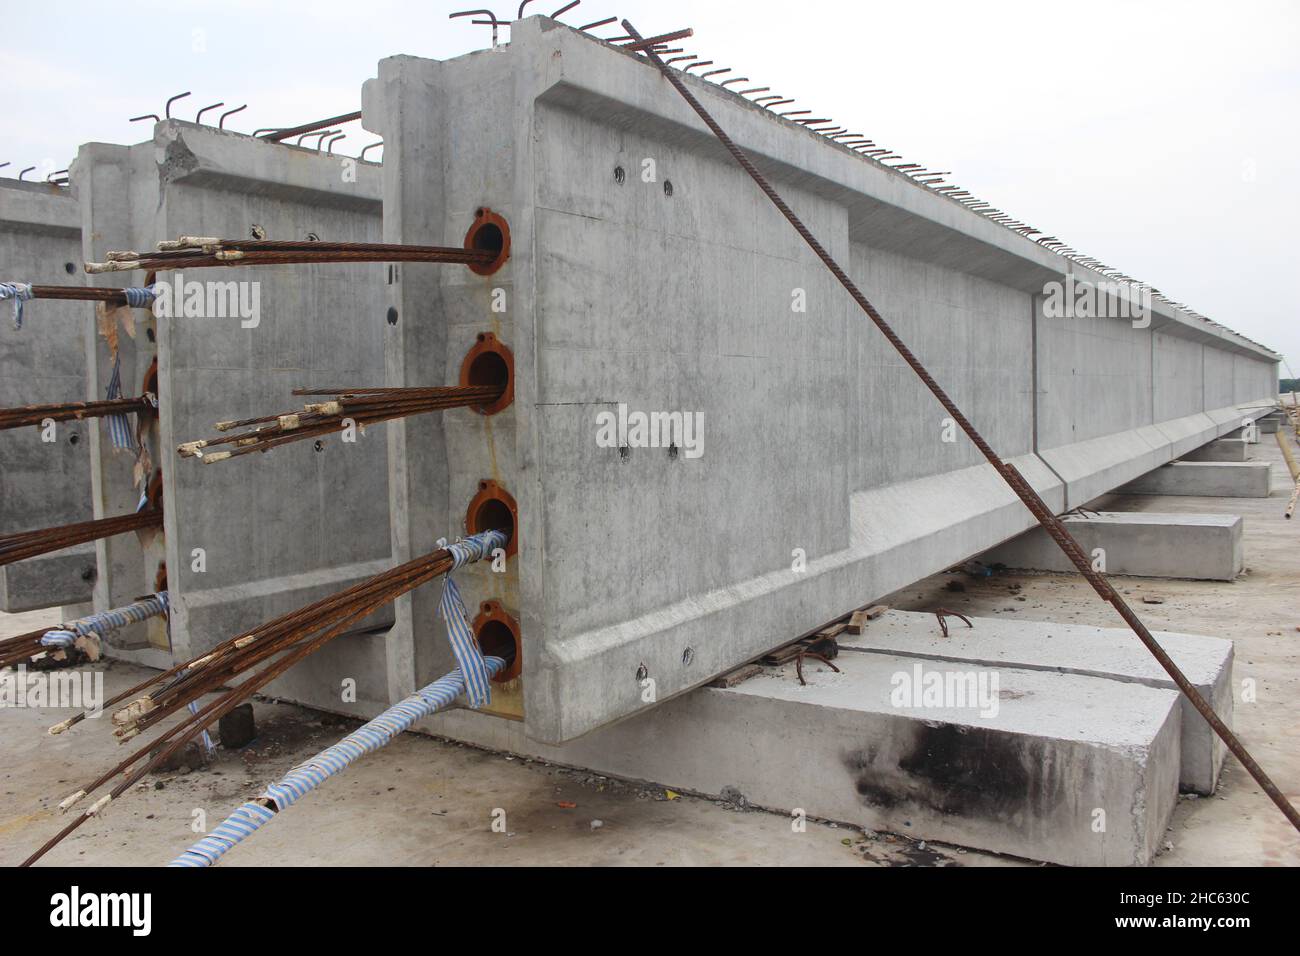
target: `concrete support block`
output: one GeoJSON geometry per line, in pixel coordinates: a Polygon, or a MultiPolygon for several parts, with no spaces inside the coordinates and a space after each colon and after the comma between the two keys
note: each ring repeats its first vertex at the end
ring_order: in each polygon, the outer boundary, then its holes
{"type": "MultiPolygon", "coordinates": [[[[1243,520],[1239,515],[1215,514],[1180,514],[1103,512],[1064,516],[1062,520],[1087,553],[1096,555],[1098,548],[1103,551],[1107,573],[1139,576],[1232,581],[1244,568],[1243,520]]],[[[1039,527],[985,553],[981,558],[985,564],[1057,572],[1072,572],[1076,569],[1056,543],[1039,527]]]]}
{"type": "MultiPolygon", "coordinates": [[[[900,654],[973,666],[997,666],[1099,677],[1174,691],[1176,685],[1128,628],[1104,628],[1074,624],[975,618],[972,629],[950,621],[950,636],[944,639],[933,613],[891,611],[872,622],[862,635],[840,635],[841,651],[891,655],[900,654]]],[[[1233,725],[1232,668],[1235,650],[1230,640],[1169,632],[1153,632],[1158,642],[1229,727],[1233,725]]],[[[1180,783],[1183,789],[1207,795],[1214,792],[1227,749],[1188,699],[1182,696],[1180,783]]],[[[854,653],[840,655],[851,669],[854,653]]]]}
{"type": "Polygon", "coordinates": [[[1259,430],[1261,434],[1276,434],[1280,425],[1280,419],[1276,417],[1265,417],[1258,421],[1259,430]]]}
{"type": "Polygon", "coordinates": [[[1120,494],[1140,494],[1221,497],[1268,497],[1270,490],[1270,468],[1267,462],[1191,462],[1177,461],[1157,469],[1119,489],[1120,494]]]}
{"type": "Polygon", "coordinates": [[[1203,446],[1183,456],[1183,460],[1194,462],[1243,462],[1247,460],[1248,443],[1243,439],[1238,437],[1220,439],[1203,446]]]}
{"type": "Polygon", "coordinates": [[[705,688],[561,746],[544,746],[525,738],[519,724],[464,710],[437,716],[424,727],[484,745],[711,795],[734,787],[752,804],[780,811],[804,810],[808,815],[1066,865],[1144,865],[1157,850],[1176,799],[1181,712],[1174,691],[1086,676],[1005,667],[974,669],[903,656],[854,654],[838,674],[811,662],[803,669],[809,685],[800,687],[792,666],[767,672],[729,688],[705,688]],[[934,673],[941,680],[985,680],[996,714],[968,706],[927,706],[899,696],[934,673]]]}

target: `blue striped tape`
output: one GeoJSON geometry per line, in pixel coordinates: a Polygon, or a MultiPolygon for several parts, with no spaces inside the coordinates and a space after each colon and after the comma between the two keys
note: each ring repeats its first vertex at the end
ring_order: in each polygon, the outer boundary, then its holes
{"type": "Polygon", "coordinates": [[[33,298],[32,286],[30,284],[14,282],[0,282],[0,301],[14,299],[14,308],[13,325],[15,330],[22,330],[24,316],[24,302],[33,298]]]}
{"type": "MultiPolygon", "coordinates": [[[[268,787],[260,799],[272,801],[275,810],[251,800],[238,808],[228,819],[170,863],[171,867],[202,867],[214,865],[226,852],[268,822],[276,813],[289,807],[360,757],[385,745],[420,719],[448,706],[466,690],[466,683],[459,669],[454,670],[390,708],[343,739],[292,770],[278,782],[268,787]]],[[[482,658],[488,679],[505,667],[505,661],[497,657],[482,658]]]]}

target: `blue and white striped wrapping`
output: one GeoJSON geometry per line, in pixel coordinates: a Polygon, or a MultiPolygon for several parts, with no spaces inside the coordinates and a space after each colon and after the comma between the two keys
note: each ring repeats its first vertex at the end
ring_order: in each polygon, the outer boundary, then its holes
{"type": "Polygon", "coordinates": [[[14,310],[13,323],[15,330],[21,330],[23,323],[23,303],[33,298],[32,286],[30,284],[14,282],[0,282],[0,301],[14,299],[14,310]]]}
{"type": "Polygon", "coordinates": [[[453,566],[446,575],[438,612],[445,621],[451,648],[459,669],[465,676],[467,697],[471,707],[477,709],[489,703],[491,698],[490,679],[485,670],[482,653],[475,640],[459,590],[452,577],[453,572],[464,565],[487,557],[497,548],[504,548],[510,539],[504,531],[492,530],[470,536],[447,547],[453,558],[453,566]]]}
{"type": "MultiPolygon", "coordinates": [[[[208,730],[205,726],[201,733],[202,744],[206,755],[210,756],[214,752],[215,748],[208,730]]],[[[191,701],[188,705],[188,709],[191,715],[197,716],[199,712],[199,708],[196,701],[191,701]]]]}
{"type": "Polygon", "coordinates": [[[77,634],[71,631],[62,629],[47,631],[40,639],[41,646],[62,649],[71,648],[75,642],[77,634]]]}
{"type": "Polygon", "coordinates": [[[48,631],[39,639],[42,646],[65,648],[72,646],[77,637],[94,637],[100,641],[110,632],[118,630],[132,623],[138,623],[169,611],[168,592],[162,591],[123,607],[96,614],[64,624],[59,628],[48,631]]]}
{"type": "Polygon", "coordinates": [[[127,287],[122,290],[126,299],[126,303],[129,307],[142,308],[147,308],[151,307],[158,294],[154,285],[146,287],[127,287]]]}
{"type": "MultiPolygon", "coordinates": [[[[133,450],[135,446],[131,432],[129,420],[127,414],[114,414],[106,417],[111,440],[115,449],[133,450]]],[[[117,399],[122,397],[120,366],[120,356],[115,355],[112,374],[107,387],[107,399],[117,399]]]]}
{"type": "Polygon", "coordinates": [[[170,867],[204,868],[214,865],[231,848],[274,818],[276,812],[250,800],[240,807],[210,834],[192,846],[179,857],[170,863],[170,867]]]}
{"type": "MultiPolygon", "coordinates": [[[[232,847],[266,823],[278,812],[287,808],[359,758],[384,746],[418,720],[450,705],[465,689],[465,680],[458,668],[390,708],[337,743],[289,772],[281,781],[270,786],[259,799],[272,801],[275,811],[251,800],[242,806],[208,836],[192,846],[168,866],[174,867],[200,867],[213,865],[232,847]]],[[[483,659],[488,678],[505,667],[505,661],[497,657],[488,657],[483,659]]]]}

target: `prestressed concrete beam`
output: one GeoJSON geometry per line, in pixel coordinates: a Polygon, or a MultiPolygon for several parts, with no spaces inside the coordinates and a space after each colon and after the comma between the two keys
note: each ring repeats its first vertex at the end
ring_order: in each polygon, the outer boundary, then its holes
{"type": "MultiPolygon", "coordinates": [[[[382,428],[357,433],[355,443],[333,436],[211,466],[176,456],[178,443],[214,436],[213,422],[288,411],[304,404],[290,393],[295,386],[383,384],[386,265],[377,263],[257,268],[223,267],[159,272],[157,282],[202,288],[211,282],[239,288],[239,307],[256,305],[256,314],[207,313],[211,299],[200,294],[198,314],[156,315],[136,309],[136,335],[119,335],[124,392],[137,395],[150,360],[158,359],[158,413],[142,436],[163,479],[164,534],[145,541],[125,535],[100,543],[97,609],[116,606],[154,587],[156,572],[165,563],[172,610],[170,630],[124,628],[116,654],[154,667],[200,654],[223,639],[354,583],[388,565],[391,552],[386,486],[387,452],[382,428]]],[[[131,146],[90,144],[81,148],[71,174],[79,190],[86,260],[103,261],[108,250],[150,250],[159,240],[191,235],[241,238],[259,230],[271,239],[373,241],[380,239],[382,200],[376,165],[171,120],[155,125],[152,140],[131,146]]],[[[388,703],[383,654],[355,655],[340,640],[298,666],[285,683],[304,702],[338,704],[340,680],[356,680],[359,698],[381,708],[388,703]]],[[[136,502],[130,455],[114,455],[105,440],[93,448],[97,514],[128,512],[136,502]]],[[[92,392],[101,392],[113,365],[103,339],[89,322],[84,331],[92,392]]],[[[144,275],[124,272],[94,277],[96,284],[140,285],[144,275]]],[[[392,622],[387,608],[368,623],[374,627],[392,622]]]]}
{"type": "MultiPolygon", "coordinates": [[[[385,239],[441,245],[461,238],[476,210],[489,207],[511,223],[511,259],[493,276],[403,271],[389,283],[389,304],[403,320],[387,332],[390,384],[453,373],[471,337],[490,330],[515,353],[516,403],[497,416],[450,415],[418,440],[410,427],[389,428],[394,541],[400,556],[460,521],[479,481],[492,476],[517,499],[521,547],[504,574],[468,573],[465,594],[471,605],[499,597],[522,624],[522,718],[534,739],[561,743],[680,695],[824,620],[966,558],[1031,526],[1032,518],[925,389],[693,112],[667,89],[654,66],[550,21],[517,22],[509,48],[440,62],[402,56],[384,60],[363,94],[363,126],[385,137],[385,239]],[[601,446],[595,418],[618,409],[701,415],[708,438],[701,457],[689,459],[661,446],[601,446]],[[406,324],[431,309],[437,322],[406,324]]],[[[1056,512],[1091,500],[1237,428],[1276,388],[1276,354],[1157,303],[1150,322],[1048,314],[1043,284],[1084,270],[931,191],[709,83],[686,80],[1000,454],[1014,463],[1056,512]]],[[[413,687],[448,661],[427,597],[401,600],[389,644],[390,687],[413,687]]]]}
{"type": "MultiPolygon", "coordinates": [[[[54,423],[48,430],[37,426],[0,432],[0,534],[91,520],[91,436],[103,426],[98,419],[54,423]]],[[[21,330],[11,327],[11,302],[4,302],[0,322],[0,407],[86,400],[86,363],[81,341],[82,329],[94,316],[92,303],[35,299],[25,304],[26,320],[21,330]]],[[[59,285],[77,281],[81,257],[80,220],[76,197],[69,188],[0,178],[0,280],[59,285]]],[[[0,568],[0,611],[13,612],[89,602],[96,573],[95,546],[88,544],[0,568]]]]}

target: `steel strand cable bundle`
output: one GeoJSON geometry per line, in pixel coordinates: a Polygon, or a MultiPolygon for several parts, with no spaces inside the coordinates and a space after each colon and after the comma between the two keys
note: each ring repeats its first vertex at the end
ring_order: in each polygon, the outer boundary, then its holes
{"type": "MultiPolygon", "coordinates": [[[[116,736],[125,741],[144,732],[168,716],[183,710],[189,712],[146,744],[66,798],[60,805],[64,811],[116,780],[116,784],[23,863],[30,865],[148,774],[165,763],[185,745],[256,692],[332,640],[355,629],[375,611],[413,589],[464,564],[487,557],[509,542],[509,533],[493,530],[482,532],[374,576],[354,586],[275,619],[222,643],[206,654],[152,676],[103,704],[105,710],[118,706],[113,715],[116,736]],[[214,693],[216,698],[199,707],[199,699],[214,693]]],[[[51,728],[50,733],[61,734],[88,717],[83,712],[51,728]]],[[[461,672],[473,667],[473,659],[456,653],[461,672]]]]}
{"type": "Polygon", "coordinates": [[[197,458],[208,464],[256,452],[265,452],[283,445],[342,431],[350,427],[360,428],[398,418],[461,407],[482,407],[494,403],[506,389],[504,385],[460,385],[439,387],[371,388],[345,390],[295,389],[294,395],[336,395],[331,401],[305,404],[301,411],[217,423],[214,427],[223,432],[242,428],[249,429],[219,438],[186,442],[178,445],[179,456],[197,458]]]}

